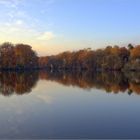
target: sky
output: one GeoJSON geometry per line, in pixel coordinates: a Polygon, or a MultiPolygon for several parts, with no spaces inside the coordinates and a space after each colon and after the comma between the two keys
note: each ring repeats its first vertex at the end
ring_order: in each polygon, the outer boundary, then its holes
{"type": "Polygon", "coordinates": [[[118,45],[123,46],[131,43],[135,45],[140,43],[140,17],[139,19],[140,11],[140,0],[0,0],[0,43],[6,42],[19,43],[23,43],[31,45],[38,54],[40,56],[55,54],[65,51],[72,51],[81,49],[86,48],[90,48],[94,49],[103,48],[108,45],[118,45]]]}

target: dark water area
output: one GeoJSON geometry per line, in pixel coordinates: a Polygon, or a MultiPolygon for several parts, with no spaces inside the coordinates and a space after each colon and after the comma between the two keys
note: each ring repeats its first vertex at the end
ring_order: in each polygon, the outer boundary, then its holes
{"type": "Polygon", "coordinates": [[[127,74],[112,72],[101,73],[87,72],[89,71],[77,72],[61,71],[57,72],[51,71],[32,71],[28,72],[1,72],[0,75],[0,138],[13,138],[17,139],[24,138],[35,139],[58,138],[96,138],[94,139],[101,138],[140,138],[140,99],[140,74],[135,72],[125,73],[127,74]]]}

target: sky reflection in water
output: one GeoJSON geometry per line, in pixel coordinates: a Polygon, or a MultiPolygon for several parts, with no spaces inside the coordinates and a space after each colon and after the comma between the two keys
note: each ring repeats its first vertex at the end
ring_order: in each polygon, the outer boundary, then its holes
{"type": "Polygon", "coordinates": [[[40,72],[20,73],[1,73],[0,84],[1,93],[0,100],[0,138],[70,138],[140,138],[140,134],[138,130],[140,130],[140,112],[139,107],[140,103],[139,88],[139,74],[131,73],[127,75],[112,73],[99,73],[95,74],[87,72],[80,73],[58,72],[40,72]]]}

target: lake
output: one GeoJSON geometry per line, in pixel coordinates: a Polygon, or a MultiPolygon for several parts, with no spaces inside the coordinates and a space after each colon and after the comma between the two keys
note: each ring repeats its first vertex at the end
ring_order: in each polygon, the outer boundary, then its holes
{"type": "Polygon", "coordinates": [[[131,72],[126,74],[109,72],[108,73],[78,72],[59,71],[61,72],[33,71],[35,72],[0,72],[0,138],[28,138],[32,139],[59,138],[122,138],[140,138],[139,129],[140,131],[140,74],[131,72]]]}

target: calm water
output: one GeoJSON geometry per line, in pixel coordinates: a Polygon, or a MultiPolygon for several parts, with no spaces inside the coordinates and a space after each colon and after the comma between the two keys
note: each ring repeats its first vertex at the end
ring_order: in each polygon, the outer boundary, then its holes
{"type": "Polygon", "coordinates": [[[0,73],[0,93],[1,91],[0,100],[0,138],[63,138],[140,138],[140,95],[139,97],[140,89],[140,77],[138,73],[130,73],[124,76],[124,74],[108,73],[99,73],[95,74],[87,72],[80,73],[58,72],[45,72],[18,73],[10,72],[12,73],[0,73]]]}

